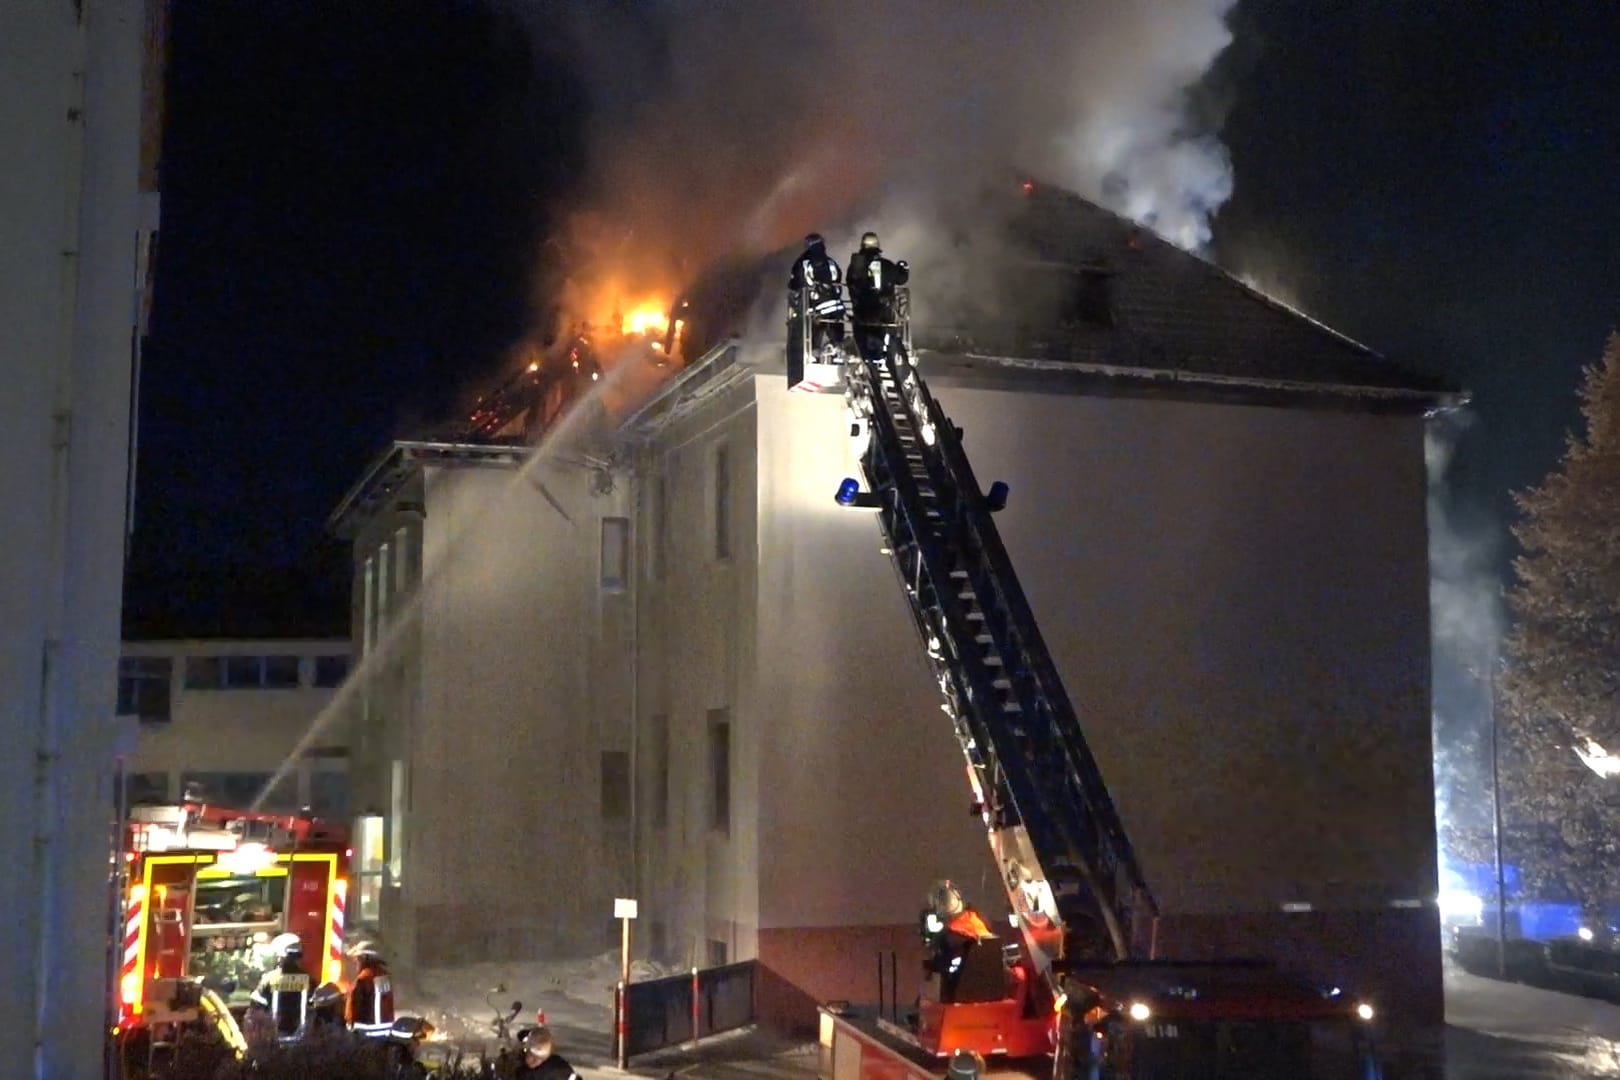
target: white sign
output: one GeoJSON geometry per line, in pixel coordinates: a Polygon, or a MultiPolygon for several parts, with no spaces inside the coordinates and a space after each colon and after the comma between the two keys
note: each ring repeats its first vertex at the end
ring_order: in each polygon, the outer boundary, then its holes
{"type": "Polygon", "coordinates": [[[634,899],[614,898],[614,917],[621,919],[635,919],[637,915],[638,902],[634,899]]]}

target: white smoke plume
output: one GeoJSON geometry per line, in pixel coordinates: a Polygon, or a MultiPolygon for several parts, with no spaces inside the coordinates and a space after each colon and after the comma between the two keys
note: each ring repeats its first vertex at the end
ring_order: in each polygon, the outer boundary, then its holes
{"type": "MultiPolygon", "coordinates": [[[[1498,668],[1505,627],[1500,580],[1495,558],[1497,538],[1484,529],[1472,530],[1462,524],[1450,498],[1448,476],[1458,441],[1469,422],[1468,414],[1452,414],[1431,424],[1425,446],[1428,475],[1428,517],[1433,666],[1436,814],[1443,846],[1452,827],[1480,834],[1491,825],[1490,728],[1493,704],[1492,672],[1498,668]]],[[[1443,894],[1459,895],[1469,892],[1442,846],[1440,870],[1443,894]]]]}
{"type": "MultiPolygon", "coordinates": [[[[592,98],[588,194],[569,237],[577,304],[602,306],[602,293],[628,296],[677,283],[720,256],[766,253],[792,244],[811,229],[881,227],[893,234],[903,215],[936,233],[963,224],[931,216],[959,209],[973,189],[1015,168],[1080,192],[1194,250],[1208,243],[1211,216],[1232,192],[1231,167],[1223,145],[1191,121],[1188,95],[1232,39],[1225,18],[1236,0],[1097,0],[988,4],[963,0],[830,0],[796,5],[740,0],[654,0],[631,7],[584,4],[519,7],[550,62],[568,64],[585,79],[592,98]]],[[[923,252],[902,252],[920,266],[923,252]]]]}

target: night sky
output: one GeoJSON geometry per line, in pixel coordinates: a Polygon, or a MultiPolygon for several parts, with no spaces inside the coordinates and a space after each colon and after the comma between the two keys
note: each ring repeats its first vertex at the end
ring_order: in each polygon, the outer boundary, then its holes
{"type": "MultiPolygon", "coordinates": [[[[584,88],[574,73],[480,4],[176,3],[172,14],[161,243],[152,323],[141,388],[137,504],[124,619],[131,636],[347,633],[347,551],[324,532],[325,517],[389,438],[448,415],[499,366],[503,349],[534,324],[531,296],[540,243],[583,167],[584,88]]],[[[1507,522],[1510,489],[1535,482],[1555,460],[1574,417],[1573,387],[1620,314],[1620,205],[1612,195],[1620,167],[1620,67],[1611,56],[1614,22],[1597,4],[1503,5],[1482,16],[1463,3],[1242,1],[1232,21],[1239,38],[1208,82],[1236,174],[1235,195],[1216,218],[1216,255],[1328,323],[1393,357],[1450,377],[1474,392],[1477,409],[1454,474],[1468,519],[1487,536],[1507,522]]]]}

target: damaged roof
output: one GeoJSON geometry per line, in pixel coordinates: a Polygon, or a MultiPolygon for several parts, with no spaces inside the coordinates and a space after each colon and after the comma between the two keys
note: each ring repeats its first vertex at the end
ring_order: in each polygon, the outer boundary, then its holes
{"type": "Polygon", "coordinates": [[[1022,211],[1014,214],[1010,226],[1016,248],[1030,259],[1007,274],[1009,286],[1033,301],[1022,317],[968,316],[959,327],[915,325],[917,344],[944,352],[982,353],[1115,370],[1168,373],[1195,381],[1230,381],[1306,391],[1314,387],[1381,398],[1417,396],[1439,406],[1461,404],[1465,397],[1455,386],[1386,357],[1244,283],[1211,262],[1179,248],[1150,231],[1069,191],[1031,184],[1022,211]]]}
{"type": "MultiPolygon", "coordinates": [[[[973,367],[982,373],[1034,371],[1088,393],[1142,393],[1274,403],[1428,412],[1463,405],[1468,396],[1448,382],[1394,361],[1249,286],[1212,263],[1068,190],[1026,181],[995,197],[1009,243],[989,257],[965,244],[962,256],[991,263],[971,291],[981,302],[968,306],[929,297],[929,267],[914,260],[912,274],[914,346],[953,367],[973,367]]],[[[705,319],[713,327],[686,357],[689,361],[714,344],[721,323],[744,315],[761,287],[784,281],[793,251],[776,257],[764,282],[755,269],[753,296],[740,295],[746,268],[732,266],[714,272],[688,294],[695,309],[726,314],[705,319]]]]}

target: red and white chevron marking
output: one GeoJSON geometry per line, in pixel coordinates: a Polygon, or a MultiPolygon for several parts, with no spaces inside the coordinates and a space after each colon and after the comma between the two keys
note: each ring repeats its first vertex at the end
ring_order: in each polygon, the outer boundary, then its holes
{"type": "Polygon", "coordinates": [[[343,951],[346,905],[347,891],[347,881],[339,879],[334,886],[329,928],[328,963],[332,971],[341,973],[343,966],[343,951]]]}

